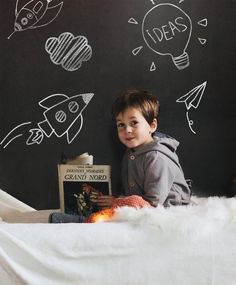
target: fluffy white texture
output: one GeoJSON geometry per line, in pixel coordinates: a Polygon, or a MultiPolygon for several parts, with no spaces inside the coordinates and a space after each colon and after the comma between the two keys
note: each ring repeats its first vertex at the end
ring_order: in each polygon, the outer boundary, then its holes
{"type": "Polygon", "coordinates": [[[235,244],[236,230],[236,200],[212,197],[207,199],[196,199],[199,204],[195,206],[147,209],[119,208],[112,222],[91,224],[10,224],[4,223],[0,224],[0,284],[9,285],[40,285],[44,284],[57,285],[128,285],[132,284],[141,285],[236,285],[236,248],[235,244]]]}
{"type": "Polygon", "coordinates": [[[206,235],[212,235],[219,234],[224,231],[224,227],[235,227],[236,223],[236,198],[227,198],[211,197],[207,199],[194,197],[193,200],[193,204],[189,206],[175,206],[167,208],[160,206],[156,208],[148,208],[138,209],[127,207],[123,207],[117,210],[113,220],[117,222],[128,222],[145,227],[150,226],[159,230],[167,234],[174,234],[179,236],[186,235],[192,239],[200,238],[206,235]]]}

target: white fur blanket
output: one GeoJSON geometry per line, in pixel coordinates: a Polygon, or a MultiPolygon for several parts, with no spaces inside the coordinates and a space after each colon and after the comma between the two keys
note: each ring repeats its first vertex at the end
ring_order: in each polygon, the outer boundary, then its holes
{"type": "Polygon", "coordinates": [[[148,209],[137,210],[130,208],[122,208],[118,210],[112,222],[92,224],[10,224],[4,223],[0,224],[0,284],[7,285],[40,285],[44,284],[55,285],[127,285],[149,285],[236,285],[236,200],[232,198],[228,199],[212,197],[207,199],[197,199],[200,204],[195,206],[148,209]]]}

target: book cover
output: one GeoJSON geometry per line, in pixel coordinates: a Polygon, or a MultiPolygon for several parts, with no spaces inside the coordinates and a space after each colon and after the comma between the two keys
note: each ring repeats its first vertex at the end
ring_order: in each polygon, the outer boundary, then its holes
{"type": "Polygon", "coordinates": [[[96,203],[97,197],[102,194],[105,195],[112,195],[111,184],[111,165],[82,165],[59,164],[58,167],[59,187],[60,199],[60,207],[62,212],[70,214],[75,214],[87,216],[94,212],[98,211],[100,209],[96,203]]]}

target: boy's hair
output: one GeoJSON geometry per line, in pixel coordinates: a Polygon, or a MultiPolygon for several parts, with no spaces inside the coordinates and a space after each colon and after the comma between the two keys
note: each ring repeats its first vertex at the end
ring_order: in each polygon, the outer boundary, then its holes
{"type": "Polygon", "coordinates": [[[127,108],[132,107],[138,109],[149,124],[151,124],[155,118],[156,119],[158,120],[158,118],[160,107],[159,103],[156,97],[149,92],[144,90],[128,90],[116,98],[112,106],[112,114],[115,119],[117,117],[119,113],[124,113],[127,108]]]}

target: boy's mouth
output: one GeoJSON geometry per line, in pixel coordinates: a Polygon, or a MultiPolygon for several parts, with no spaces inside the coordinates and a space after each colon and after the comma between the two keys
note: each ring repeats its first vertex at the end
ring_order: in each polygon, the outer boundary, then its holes
{"type": "Polygon", "coordinates": [[[136,137],[127,137],[126,140],[131,140],[135,138],[136,137]]]}
{"type": "Polygon", "coordinates": [[[133,137],[128,138],[124,139],[128,142],[130,142],[134,140],[136,138],[133,137]]]}

